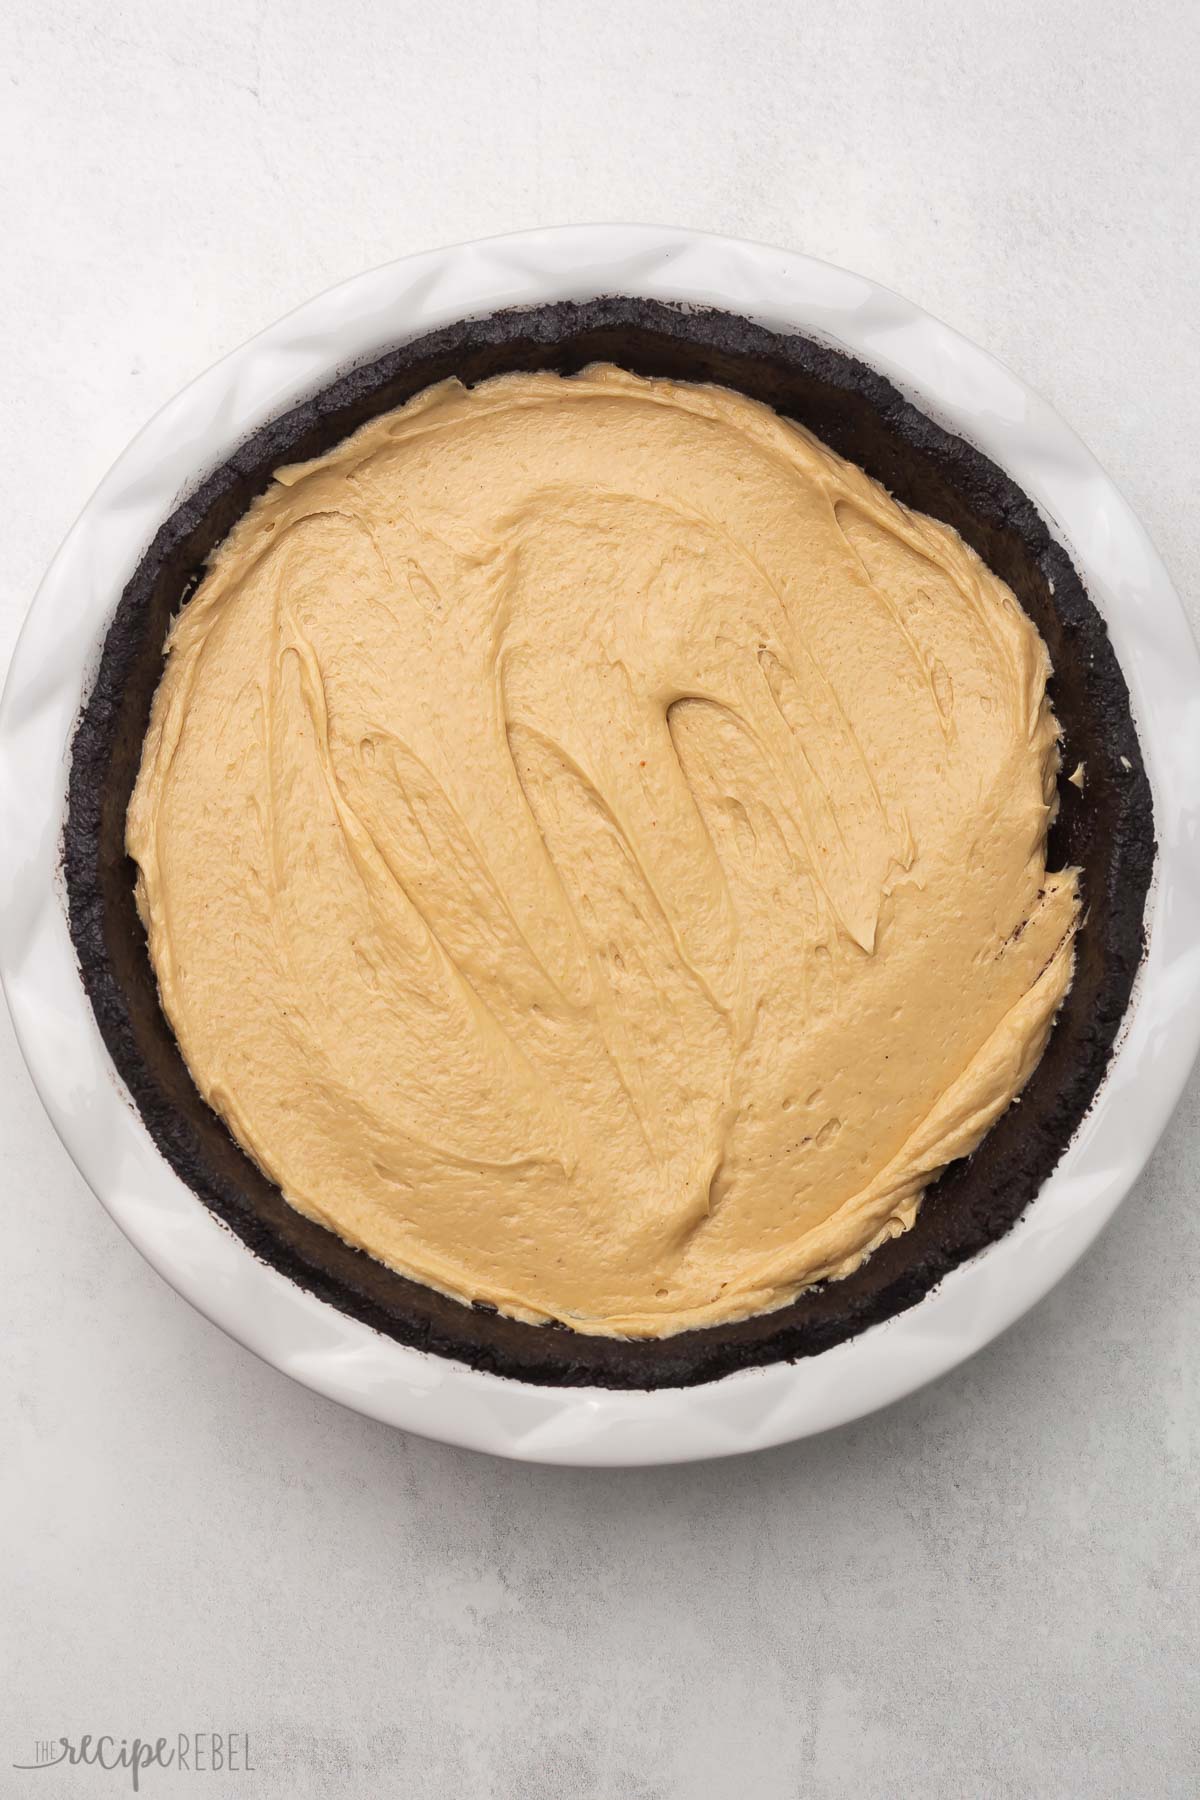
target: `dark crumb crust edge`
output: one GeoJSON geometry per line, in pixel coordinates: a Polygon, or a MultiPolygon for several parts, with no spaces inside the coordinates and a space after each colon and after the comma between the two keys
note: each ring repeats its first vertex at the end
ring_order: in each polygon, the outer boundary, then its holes
{"type": "Polygon", "coordinates": [[[1151,796],[1122,673],[1101,620],[1070,560],[1030,500],[986,456],[921,413],[877,372],[802,335],[782,334],[720,311],[617,297],[512,310],[458,323],[397,347],[259,429],[165,521],[122,595],[73,741],[64,852],[71,932],[100,1033],[156,1144],[176,1172],[258,1257],[338,1309],[403,1343],[531,1383],[643,1389],[695,1384],[747,1367],[817,1354],[913,1305],[954,1268],[1005,1233],[1036,1194],[1080,1123],[1103,1076],[1143,950],[1143,911],[1155,853],[1151,796]],[[854,1276],[812,1289],[781,1310],[648,1343],[584,1336],[557,1325],[532,1326],[452,1300],[389,1270],[291,1209],[197,1094],[161,1008],[133,896],[135,871],[124,850],[124,824],[170,620],[197,583],[207,557],[281,464],[322,454],[365,421],[451,374],[469,383],[514,370],[553,369],[566,374],[603,359],[641,374],[720,383],[758,399],[808,427],[908,505],[950,523],[1016,593],[1046,639],[1055,668],[1052,695],[1064,733],[1064,770],[1086,763],[1084,792],[1062,780],[1050,865],[1080,864],[1087,912],[1074,983],[1034,1078],[969,1159],[953,1164],[928,1190],[914,1228],[880,1248],[854,1276]]]}

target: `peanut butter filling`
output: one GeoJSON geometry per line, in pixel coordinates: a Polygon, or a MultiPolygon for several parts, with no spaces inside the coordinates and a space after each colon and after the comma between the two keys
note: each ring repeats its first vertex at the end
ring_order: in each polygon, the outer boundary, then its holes
{"type": "Polygon", "coordinates": [[[284,469],[226,540],[173,628],[126,829],[162,1004],[199,1091],[294,1207],[407,1276],[527,1320],[559,1319],[584,1332],[657,1337],[783,1305],[808,1283],[844,1275],[915,1218],[923,1189],[948,1161],[968,1154],[1032,1073],[1071,978],[1079,903],[1074,870],[1047,873],[1044,850],[1059,762],[1044,643],[1008,588],[946,526],[907,510],[811,436],[737,393],[595,367],[570,380],[543,373],[430,389],[308,465],[284,469]]]}

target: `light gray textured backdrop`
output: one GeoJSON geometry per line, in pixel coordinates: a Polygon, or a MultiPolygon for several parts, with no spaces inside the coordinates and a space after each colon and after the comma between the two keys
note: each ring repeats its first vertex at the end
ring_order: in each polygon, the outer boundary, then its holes
{"type": "MultiPolygon", "coordinates": [[[[90,1197],[42,1115],[4,1019],[0,1028],[0,1179],[3,1307],[0,1796],[106,1795],[129,1791],[120,1775],[12,1772],[37,1737],[85,1731],[249,1730],[254,1776],[146,1776],[151,1796],[452,1800],[927,1800],[965,1796],[1191,1797],[1200,1791],[1197,1713],[1200,1087],[1194,1082],[1149,1170],[1096,1250],[1051,1299],[973,1364],[889,1413],[823,1439],[736,1463],[623,1475],[515,1468],[392,1433],[306,1393],[227,1341],[159,1282],[90,1197]]],[[[1132,497],[1197,618],[1200,358],[1200,16],[1191,0],[868,3],[430,0],[189,5],[186,0],[2,0],[0,11],[1,664],[48,557],[98,478],[146,416],[203,366],[317,289],[408,250],[533,224],[612,217],[689,224],[799,247],[891,284],[988,347],[1054,400],[1132,497]]]]}

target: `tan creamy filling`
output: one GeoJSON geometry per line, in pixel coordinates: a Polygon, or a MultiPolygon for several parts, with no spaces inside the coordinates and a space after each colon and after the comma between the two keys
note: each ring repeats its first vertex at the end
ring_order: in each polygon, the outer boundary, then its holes
{"type": "Polygon", "coordinates": [[[1032,1073],[1072,974],[1076,872],[1047,873],[1044,854],[1059,761],[1045,646],[1012,594],[947,527],[907,510],[808,434],[737,394],[595,367],[570,380],[543,373],[431,389],[311,463],[283,470],[218,551],[173,630],[126,829],[162,1002],[198,1089],[293,1206],[396,1269],[454,1295],[590,1332],[654,1337],[779,1306],[816,1279],[849,1273],[875,1245],[911,1225],[924,1187],[947,1162],[970,1151],[1032,1073]]]}

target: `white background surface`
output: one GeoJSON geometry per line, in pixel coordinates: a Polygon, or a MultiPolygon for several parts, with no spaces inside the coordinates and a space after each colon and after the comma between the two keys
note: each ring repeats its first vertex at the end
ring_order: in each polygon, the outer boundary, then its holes
{"type": "MultiPolygon", "coordinates": [[[[5,1251],[0,1581],[0,1795],[124,1792],[118,1774],[10,1771],[40,1736],[248,1729],[256,1775],[145,1777],[149,1794],[682,1799],[835,1796],[1192,1796],[1200,1787],[1197,1721],[1200,1089],[1194,1082],[1152,1166],[1093,1255],[1039,1310],[962,1372],[885,1415],[824,1439],[736,1463],[623,1475],[511,1467],[398,1436],[301,1391],[233,1346],[165,1289],[115,1231],[67,1162],[24,1075],[5,1020],[0,1045],[0,1183],[5,1251]]],[[[1197,619],[1200,212],[1200,21],[1190,5],[974,5],[477,4],[332,6],[39,5],[3,0],[10,47],[0,61],[0,429],[6,525],[0,571],[0,659],[56,542],[111,459],[146,416],[201,366],[311,292],[365,265],[460,237],[578,217],[661,219],[778,241],[856,268],[905,292],[1006,359],[1062,409],[1132,497],[1197,619]]]]}

